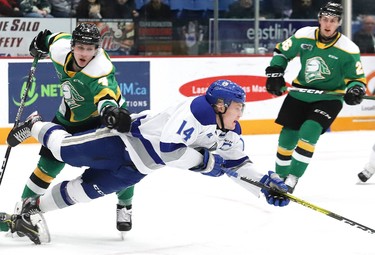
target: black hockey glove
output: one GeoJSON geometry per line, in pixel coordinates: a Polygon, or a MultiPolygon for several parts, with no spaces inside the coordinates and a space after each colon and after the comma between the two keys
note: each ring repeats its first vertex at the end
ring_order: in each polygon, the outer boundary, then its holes
{"type": "Polygon", "coordinates": [[[358,85],[354,85],[353,87],[349,88],[344,96],[344,100],[346,104],[351,105],[356,105],[361,103],[365,94],[366,93],[364,88],[362,86],[358,85]]]}
{"type": "Polygon", "coordinates": [[[266,83],[266,88],[269,93],[277,96],[281,96],[283,93],[282,89],[285,85],[285,81],[283,76],[284,74],[284,69],[278,66],[268,66],[265,71],[266,71],[267,80],[266,83]]]}
{"type": "Polygon", "coordinates": [[[111,129],[115,129],[119,132],[123,133],[131,131],[130,130],[131,124],[131,120],[130,113],[125,109],[117,107],[111,106],[107,106],[106,108],[102,110],[101,119],[102,124],[111,129]]]}
{"type": "Polygon", "coordinates": [[[49,50],[47,45],[46,44],[46,39],[49,35],[53,34],[49,30],[45,29],[44,31],[39,32],[39,33],[32,41],[29,47],[30,56],[37,57],[40,59],[46,58],[48,56],[49,50]]]}

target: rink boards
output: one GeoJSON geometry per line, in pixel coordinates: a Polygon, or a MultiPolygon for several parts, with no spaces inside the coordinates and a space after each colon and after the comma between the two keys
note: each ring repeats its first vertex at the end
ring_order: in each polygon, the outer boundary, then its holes
{"type": "MultiPolygon", "coordinates": [[[[117,70],[116,74],[122,93],[128,102],[129,109],[134,112],[150,109],[153,111],[158,112],[179,101],[184,100],[184,98],[204,94],[207,88],[212,81],[219,79],[230,79],[241,85],[247,94],[246,107],[241,122],[244,134],[269,134],[278,133],[280,129],[274,122],[285,96],[274,97],[265,91],[265,70],[271,59],[270,55],[255,56],[207,57],[148,57],[112,58],[117,70]]],[[[4,144],[7,135],[13,124],[18,109],[23,87],[25,85],[32,60],[31,58],[0,58],[0,67],[2,71],[0,101],[0,106],[2,110],[0,117],[0,144],[4,144]]],[[[23,113],[22,120],[34,110],[38,110],[47,120],[52,117],[60,102],[62,94],[51,61],[48,59],[40,61],[37,67],[36,76],[23,113]]],[[[345,105],[331,128],[331,131],[370,130],[375,130],[375,100],[364,100],[360,105],[354,106],[345,105]]],[[[368,82],[368,96],[375,88],[375,73],[375,56],[362,56],[362,61],[368,82]]],[[[285,80],[289,85],[296,76],[300,65],[297,58],[290,62],[285,74],[285,80]]],[[[32,138],[29,142],[33,142],[32,138]]]]}

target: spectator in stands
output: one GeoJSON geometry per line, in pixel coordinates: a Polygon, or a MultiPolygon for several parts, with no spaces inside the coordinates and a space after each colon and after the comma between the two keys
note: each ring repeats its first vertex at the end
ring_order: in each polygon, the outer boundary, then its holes
{"type": "Polygon", "coordinates": [[[292,0],[269,0],[272,1],[273,10],[274,14],[274,18],[279,19],[289,18],[291,16],[292,10],[292,0]]]}
{"type": "Polygon", "coordinates": [[[150,0],[150,1],[142,6],[139,11],[140,17],[140,19],[144,20],[161,21],[166,21],[164,20],[171,21],[172,19],[172,12],[170,6],[162,2],[162,0],[150,0]]]}
{"type": "Polygon", "coordinates": [[[240,18],[238,19],[247,18],[254,18],[254,7],[253,0],[238,0],[229,5],[227,14],[226,15],[227,18],[240,18]]]}
{"type": "Polygon", "coordinates": [[[103,5],[102,5],[100,0],[81,0],[78,4],[77,8],[76,9],[76,18],[90,19],[95,19],[106,18],[104,17],[103,16],[104,10],[103,5]]]}
{"type": "Polygon", "coordinates": [[[70,0],[71,2],[71,17],[76,17],[76,10],[79,4],[80,0],[70,0]]]}
{"type": "Polygon", "coordinates": [[[54,17],[50,14],[51,12],[51,6],[48,0],[21,0],[19,6],[20,4],[20,9],[25,17],[36,18],[50,18],[54,17]]]}
{"type": "Polygon", "coordinates": [[[53,15],[55,17],[59,17],[66,18],[71,16],[71,7],[72,5],[71,0],[49,0],[51,5],[51,15],[53,15]]]}
{"type": "Polygon", "coordinates": [[[16,0],[0,0],[0,18],[1,16],[6,17],[22,17],[23,15],[24,14],[20,11],[18,3],[17,4],[16,0]]]}
{"type": "Polygon", "coordinates": [[[353,36],[353,42],[357,44],[360,49],[361,54],[362,53],[375,53],[375,36],[374,32],[375,26],[375,20],[374,16],[364,16],[362,20],[362,26],[360,30],[356,32],[353,36]]]}
{"type": "Polygon", "coordinates": [[[292,13],[290,17],[292,19],[316,19],[317,16],[319,11],[319,7],[320,5],[315,4],[314,0],[293,0],[292,3],[292,13]]]}
{"type": "Polygon", "coordinates": [[[106,3],[107,6],[106,11],[106,16],[110,17],[114,19],[132,19],[136,18],[140,15],[139,14],[136,9],[136,5],[134,0],[108,0],[106,3]]]}

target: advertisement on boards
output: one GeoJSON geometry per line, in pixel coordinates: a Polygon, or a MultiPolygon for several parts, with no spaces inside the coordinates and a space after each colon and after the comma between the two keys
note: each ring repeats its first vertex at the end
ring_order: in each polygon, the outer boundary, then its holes
{"type": "MultiPolygon", "coordinates": [[[[23,116],[27,116],[34,111],[38,111],[44,119],[48,120],[52,119],[59,107],[63,94],[54,68],[52,63],[39,63],[36,70],[35,75],[27,95],[23,116]]],[[[130,112],[138,112],[149,109],[150,105],[150,71],[149,62],[135,62],[114,62],[116,69],[116,78],[120,87],[121,91],[127,102],[128,108],[130,112]]],[[[8,93],[9,103],[9,121],[15,120],[17,112],[19,108],[21,99],[25,89],[28,78],[30,63],[9,63],[9,88],[8,93]]]]}
{"type": "Polygon", "coordinates": [[[41,31],[45,29],[49,29],[53,32],[66,32],[70,33],[75,27],[76,23],[75,19],[63,18],[46,18],[42,19],[28,18],[10,18],[0,17],[0,57],[9,56],[15,57],[18,56],[29,56],[29,46],[33,38],[41,31]],[[58,28],[58,31],[55,30],[58,28]]]}
{"type": "Polygon", "coordinates": [[[48,28],[52,33],[61,32],[71,33],[79,22],[91,22],[96,24],[100,31],[102,38],[102,47],[111,55],[133,55],[137,53],[137,47],[135,44],[135,31],[134,22],[131,20],[120,19],[122,20],[81,20],[77,23],[76,19],[64,18],[46,18],[42,19],[28,18],[6,18],[0,17],[0,56],[20,57],[29,56],[29,46],[33,38],[41,31],[48,28]]]}
{"type": "MultiPolygon", "coordinates": [[[[210,77],[194,80],[184,84],[179,88],[179,92],[183,95],[188,97],[193,96],[204,95],[211,83],[221,79],[227,79],[241,85],[244,90],[246,94],[246,102],[255,102],[274,98],[274,96],[267,92],[265,85],[267,79],[265,76],[247,75],[228,75],[224,76],[218,76],[210,77]]],[[[286,82],[286,86],[291,87],[290,83],[286,82]]]]}
{"type": "MultiPolygon", "coordinates": [[[[254,54],[254,42],[255,36],[254,19],[218,19],[219,34],[218,37],[221,43],[220,48],[221,53],[229,53],[254,54]]],[[[318,26],[317,20],[290,20],[268,19],[266,20],[260,20],[258,33],[259,43],[259,54],[271,53],[275,47],[276,43],[283,41],[291,36],[300,28],[307,26],[318,26]]],[[[209,49],[210,53],[213,53],[214,34],[213,29],[214,20],[210,18],[209,33],[209,49]]]]}

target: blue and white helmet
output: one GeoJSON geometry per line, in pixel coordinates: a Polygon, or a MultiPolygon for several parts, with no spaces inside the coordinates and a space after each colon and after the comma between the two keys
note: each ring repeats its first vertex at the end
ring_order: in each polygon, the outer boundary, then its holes
{"type": "Polygon", "coordinates": [[[219,99],[223,101],[225,106],[225,107],[229,107],[232,101],[238,102],[244,104],[246,100],[246,94],[242,87],[235,83],[229,80],[216,80],[218,81],[213,82],[208,88],[205,96],[207,101],[212,105],[214,105],[217,103],[219,99]]]}

